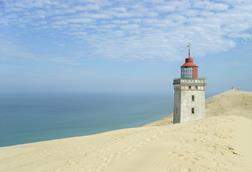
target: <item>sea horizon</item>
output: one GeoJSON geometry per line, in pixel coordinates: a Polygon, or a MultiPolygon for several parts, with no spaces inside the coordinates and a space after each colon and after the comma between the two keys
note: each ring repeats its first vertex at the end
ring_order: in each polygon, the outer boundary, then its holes
{"type": "Polygon", "coordinates": [[[43,141],[79,136],[83,136],[113,130],[132,127],[138,127],[166,116],[172,111],[172,95],[166,94],[156,93],[7,93],[1,94],[0,103],[0,147],[43,141]]]}

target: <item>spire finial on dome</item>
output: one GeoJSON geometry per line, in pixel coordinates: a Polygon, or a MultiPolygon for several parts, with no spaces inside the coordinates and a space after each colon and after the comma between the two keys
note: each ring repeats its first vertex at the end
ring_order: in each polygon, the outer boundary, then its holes
{"type": "Polygon", "coordinates": [[[190,41],[187,45],[188,51],[188,57],[190,57],[190,53],[191,47],[190,41]]]}

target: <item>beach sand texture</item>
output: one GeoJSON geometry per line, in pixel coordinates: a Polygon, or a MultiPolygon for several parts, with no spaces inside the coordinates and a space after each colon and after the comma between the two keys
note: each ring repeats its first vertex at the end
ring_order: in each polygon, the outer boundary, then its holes
{"type": "Polygon", "coordinates": [[[117,130],[89,136],[77,137],[34,143],[0,148],[0,171],[5,172],[104,172],[164,172],[169,171],[173,172],[216,171],[235,171],[252,172],[252,166],[252,93],[232,90],[209,98],[207,102],[207,116],[204,120],[172,125],[166,125],[172,121],[168,118],[143,127],[117,130]]]}

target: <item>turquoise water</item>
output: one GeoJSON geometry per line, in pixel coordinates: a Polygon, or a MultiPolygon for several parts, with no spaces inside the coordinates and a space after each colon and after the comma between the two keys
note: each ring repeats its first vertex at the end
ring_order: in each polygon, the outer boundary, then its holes
{"type": "Polygon", "coordinates": [[[144,124],[161,118],[165,116],[171,111],[172,105],[172,97],[167,95],[122,95],[100,94],[32,94],[26,95],[22,94],[16,95],[6,95],[0,95],[0,146],[5,146],[39,141],[76,136],[86,135],[116,129],[140,126],[144,124]]]}

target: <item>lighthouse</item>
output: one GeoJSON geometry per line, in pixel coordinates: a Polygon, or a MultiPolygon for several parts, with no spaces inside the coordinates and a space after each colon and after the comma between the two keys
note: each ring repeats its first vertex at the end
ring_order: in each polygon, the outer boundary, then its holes
{"type": "Polygon", "coordinates": [[[185,60],[185,62],[181,67],[181,74],[180,78],[176,79],[173,80],[174,90],[174,102],[173,119],[173,123],[180,123],[194,120],[198,120],[204,118],[205,116],[205,94],[206,80],[203,78],[199,78],[198,75],[198,65],[195,64],[193,58],[190,53],[190,45],[188,45],[188,56],[185,60]]]}

